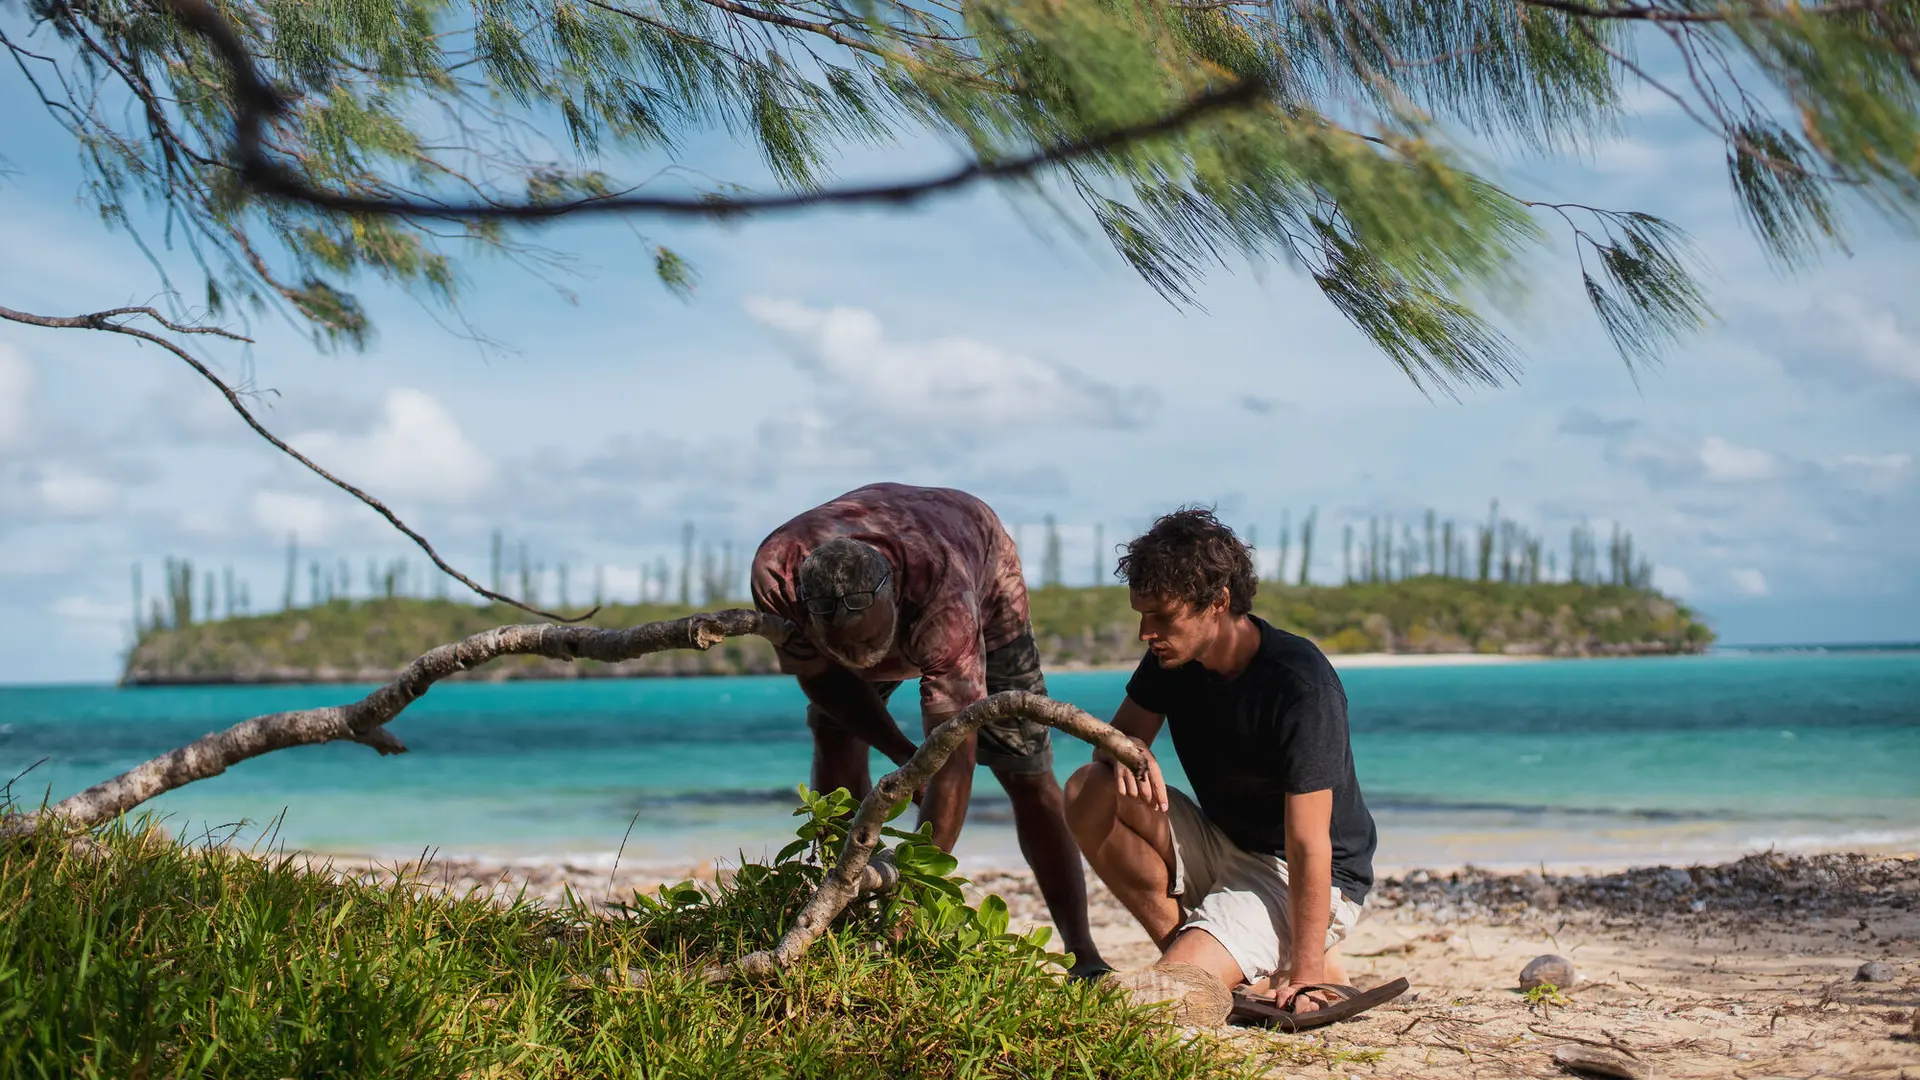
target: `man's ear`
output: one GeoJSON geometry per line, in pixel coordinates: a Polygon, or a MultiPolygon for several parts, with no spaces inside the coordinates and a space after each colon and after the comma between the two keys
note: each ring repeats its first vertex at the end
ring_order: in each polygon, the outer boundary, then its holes
{"type": "Polygon", "coordinates": [[[1207,609],[1208,613],[1216,617],[1224,614],[1231,609],[1231,592],[1229,587],[1223,586],[1207,609]]]}

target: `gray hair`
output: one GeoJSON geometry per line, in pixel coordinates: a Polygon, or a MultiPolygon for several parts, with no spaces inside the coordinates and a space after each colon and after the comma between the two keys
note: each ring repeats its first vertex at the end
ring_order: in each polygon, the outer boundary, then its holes
{"type": "MultiPolygon", "coordinates": [[[[891,568],[885,556],[869,544],[841,537],[829,540],[815,548],[805,557],[798,570],[796,583],[801,597],[831,597],[876,590],[887,578],[891,568]]],[[[829,619],[836,619],[845,614],[844,607],[829,619]]]]}

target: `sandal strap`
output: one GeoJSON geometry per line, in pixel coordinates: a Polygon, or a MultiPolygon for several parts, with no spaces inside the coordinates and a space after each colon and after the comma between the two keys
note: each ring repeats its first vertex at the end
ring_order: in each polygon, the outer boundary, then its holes
{"type": "Polygon", "coordinates": [[[1357,988],[1342,984],[1321,983],[1305,985],[1298,988],[1283,1002],[1276,1003],[1281,1010],[1291,1012],[1296,999],[1302,995],[1318,991],[1334,995],[1338,1001],[1349,1000],[1359,996],[1360,992],[1357,988]]]}

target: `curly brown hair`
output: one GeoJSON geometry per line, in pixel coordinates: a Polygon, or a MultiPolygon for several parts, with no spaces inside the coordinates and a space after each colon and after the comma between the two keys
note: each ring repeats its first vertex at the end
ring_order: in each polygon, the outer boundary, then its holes
{"type": "Polygon", "coordinates": [[[1213,603],[1223,587],[1229,591],[1229,611],[1238,616],[1250,612],[1257,585],[1251,550],[1206,507],[1183,507],[1159,518],[1144,534],[1128,543],[1115,572],[1135,591],[1150,596],[1180,599],[1197,609],[1213,603]]]}

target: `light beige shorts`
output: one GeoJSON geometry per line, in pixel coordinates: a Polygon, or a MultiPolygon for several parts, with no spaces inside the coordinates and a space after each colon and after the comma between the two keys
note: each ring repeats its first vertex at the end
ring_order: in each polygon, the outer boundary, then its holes
{"type": "MultiPolygon", "coordinates": [[[[1290,970],[1292,941],[1288,867],[1278,856],[1249,852],[1236,845],[1185,793],[1169,787],[1169,817],[1175,854],[1175,868],[1170,894],[1178,900],[1183,919],[1180,929],[1201,928],[1222,944],[1250,982],[1290,970]]],[[[1348,899],[1335,886],[1331,898],[1331,917],[1324,941],[1329,949],[1347,936],[1362,915],[1362,906],[1348,899]]]]}

